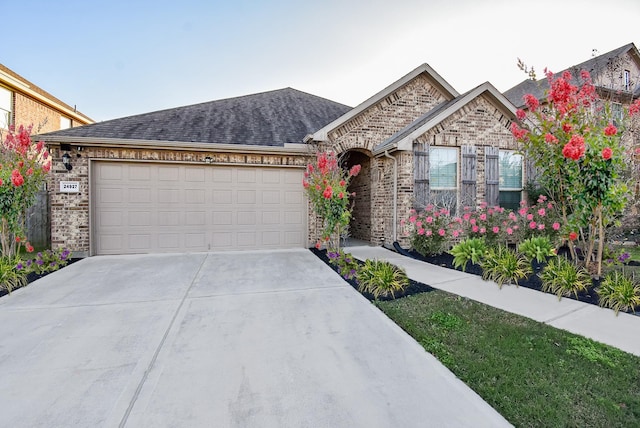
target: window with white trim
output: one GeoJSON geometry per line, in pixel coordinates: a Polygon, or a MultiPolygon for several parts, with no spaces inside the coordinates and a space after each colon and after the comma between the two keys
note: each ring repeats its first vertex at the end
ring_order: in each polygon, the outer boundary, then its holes
{"type": "Polygon", "coordinates": [[[11,91],[6,88],[0,86],[0,129],[8,129],[9,125],[11,125],[12,115],[12,105],[13,95],[11,91]]]}
{"type": "Polygon", "coordinates": [[[435,205],[442,207],[448,208],[451,212],[455,212],[457,207],[458,185],[458,149],[446,147],[430,147],[429,152],[429,172],[430,194],[430,202],[435,205]]]}
{"type": "Polygon", "coordinates": [[[517,210],[522,199],[523,181],[523,156],[510,150],[500,150],[499,155],[499,205],[504,208],[513,210],[517,210]]]}

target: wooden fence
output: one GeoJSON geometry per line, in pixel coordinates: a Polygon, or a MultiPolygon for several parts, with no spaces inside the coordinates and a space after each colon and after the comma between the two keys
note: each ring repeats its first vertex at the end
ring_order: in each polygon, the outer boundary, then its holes
{"type": "Polygon", "coordinates": [[[50,248],[51,237],[50,232],[50,219],[49,200],[47,191],[42,190],[38,192],[34,204],[27,210],[26,221],[26,230],[28,239],[33,246],[38,249],[50,248]]]}

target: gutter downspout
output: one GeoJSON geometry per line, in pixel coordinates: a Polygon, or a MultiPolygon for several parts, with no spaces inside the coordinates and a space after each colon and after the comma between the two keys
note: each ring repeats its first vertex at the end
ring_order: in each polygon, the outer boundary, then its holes
{"type": "Polygon", "coordinates": [[[393,174],[394,174],[393,179],[393,242],[397,242],[397,181],[397,159],[393,156],[389,155],[388,150],[385,150],[384,155],[387,158],[392,159],[394,163],[393,174]]]}

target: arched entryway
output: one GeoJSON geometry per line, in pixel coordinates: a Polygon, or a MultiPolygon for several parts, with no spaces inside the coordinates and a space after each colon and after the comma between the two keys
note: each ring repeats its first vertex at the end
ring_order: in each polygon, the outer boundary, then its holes
{"type": "Polygon", "coordinates": [[[352,216],[349,229],[349,237],[354,240],[371,241],[371,200],[372,192],[371,185],[372,181],[371,176],[371,157],[367,154],[360,151],[351,150],[342,155],[342,165],[347,170],[358,163],[361,167],[360,173],[355,177],[353,177],[347,190],[351,193],[355,192],[352,216]]]}

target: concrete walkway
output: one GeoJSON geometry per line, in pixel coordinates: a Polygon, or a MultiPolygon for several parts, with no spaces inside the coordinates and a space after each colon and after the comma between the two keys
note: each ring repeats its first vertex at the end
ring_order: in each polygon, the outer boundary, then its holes
{"type": "Polygon", "coordinates": [[[293,251],[93,257],[79,261],[0,299],[0,324],[3,328],[0,344],[0,427],[227,427],[509,427],[506,420],[307,249],[293,251]]]}
{"type": "Polygon", "coordinates": [[[345,249],[359,259],[383,259],[404,268],[411,279],[427,284],[435,288],[468,298],[513,313],[610,345],[640,357],[640,317],[625,313],[620,313],[616,317],[613,310],[601,308],[594,305],[566,298],[560,300],[554,295],[526,288],[504,285],[501,290],[495,283],[483,280],[478,276],[438,266],[410,258],[393,251],[378,247],[361,246],[345,249]]]}

